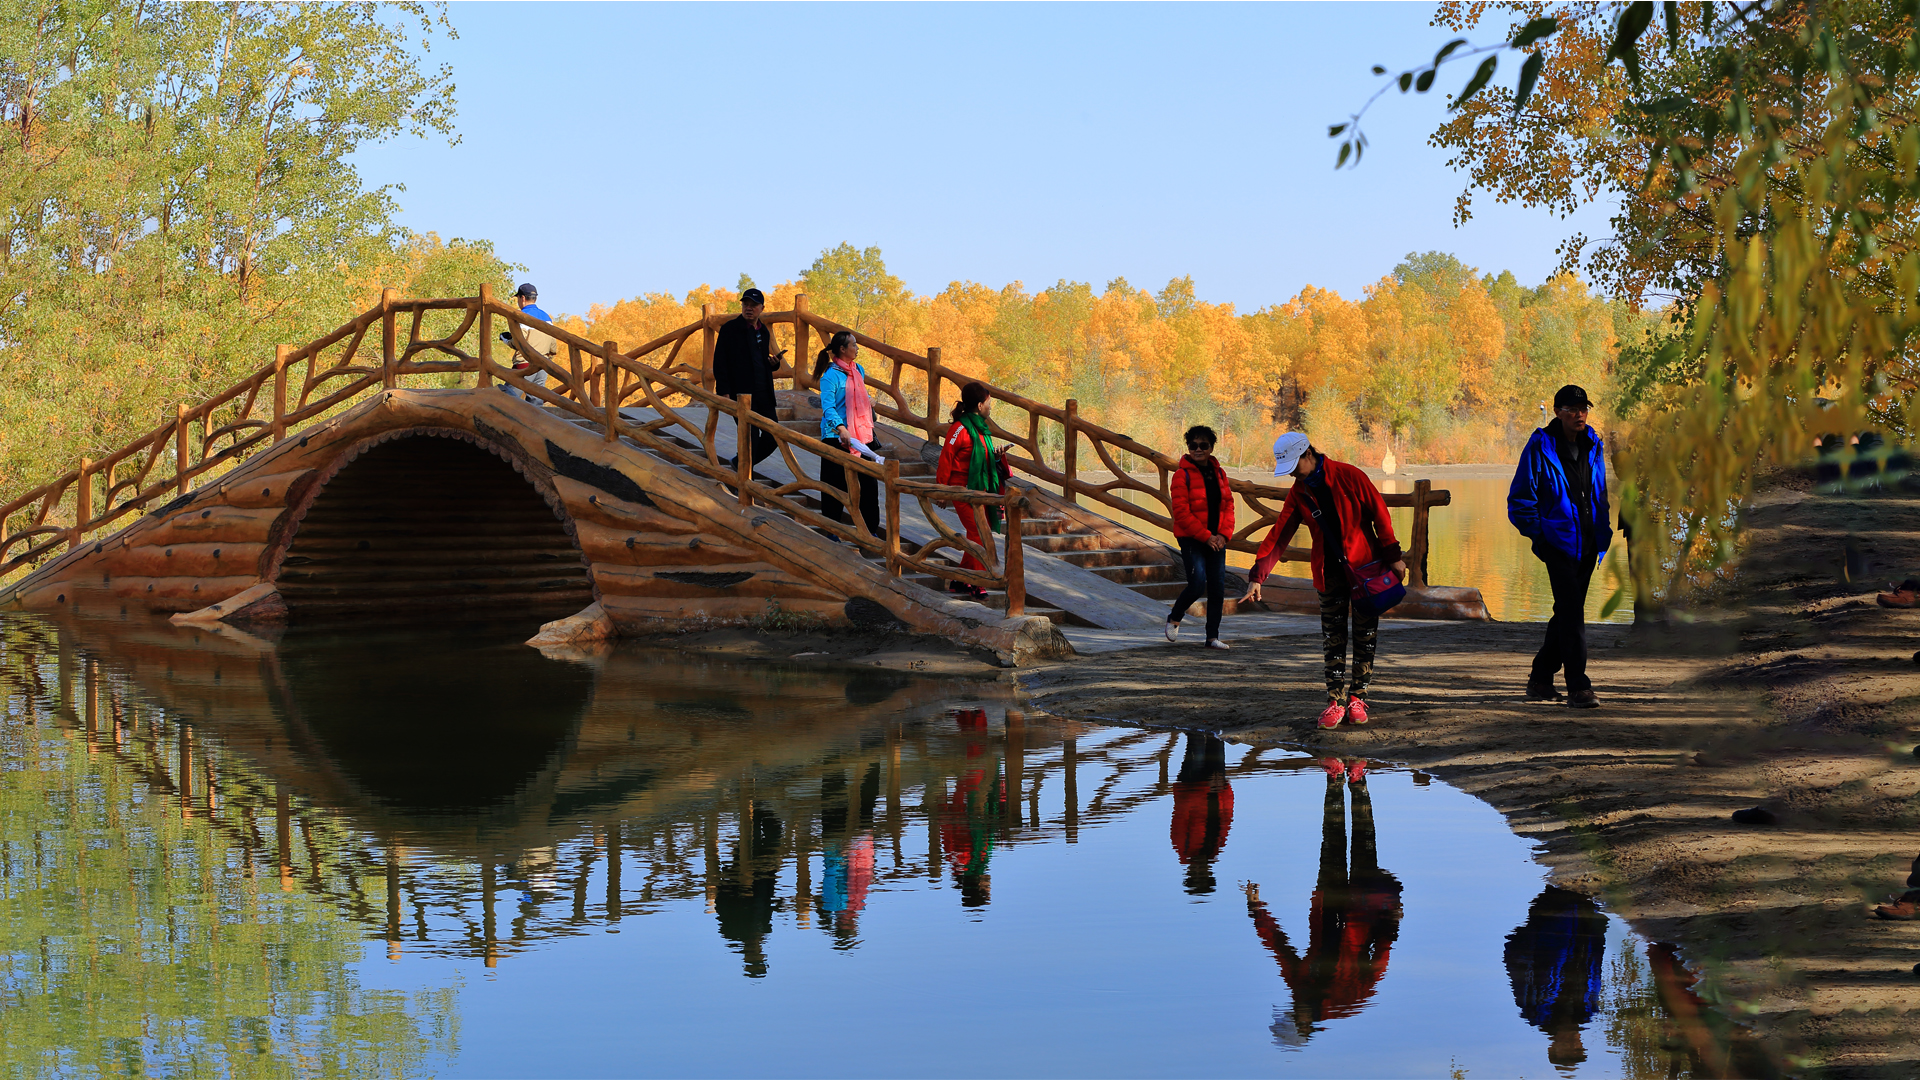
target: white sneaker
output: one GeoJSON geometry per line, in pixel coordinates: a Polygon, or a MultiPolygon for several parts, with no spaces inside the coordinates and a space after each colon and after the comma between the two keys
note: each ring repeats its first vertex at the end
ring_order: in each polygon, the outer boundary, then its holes
{"type": "Polygon", "coordinates": [[[1206,641],[1206,647],[1210,649],[1227,650],[1231,647],[1220,639],[1214,638],[1206,641]]]}
{"type": "Polygon", "coordinates": [[[1178,636],[1180,624],[1170,620],[1165,623],[1165,627],[1164,631],[1166,640],[1170,642],[1175,642],[1178,636]]]}

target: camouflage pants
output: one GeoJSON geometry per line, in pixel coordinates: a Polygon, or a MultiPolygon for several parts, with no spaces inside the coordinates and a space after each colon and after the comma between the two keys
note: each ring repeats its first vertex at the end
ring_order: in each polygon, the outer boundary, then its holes
{"type": "Polygon", "coordinates": [[[1330,698],[1336,701],[1343,700],[1343,690],[1347,696],[1364,698],[1371,679],[1378,639],[1379,617],[1370,610],[1353,606],[1350,593],[1344,587],[1335,592],[1319,594],[1324,648],[1326,689],[1330,698]],[[1348,622],[1351,614],[1352,674],[1350,685],[1345,678],[1349,638],[1348,622]]]}

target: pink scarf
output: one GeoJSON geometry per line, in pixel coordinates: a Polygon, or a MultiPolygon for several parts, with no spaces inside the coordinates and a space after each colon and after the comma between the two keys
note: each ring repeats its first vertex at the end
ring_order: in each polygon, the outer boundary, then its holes
{"type": "Polygon", "coordinates": [[[850,361],[836,357],[833,361],[834,366],[847,375],[845,402],[846,427],[853,438],[865,443],[871,443],[874,437],[874,412],[872,402],[866,386],[863,373],[850,361]]]}

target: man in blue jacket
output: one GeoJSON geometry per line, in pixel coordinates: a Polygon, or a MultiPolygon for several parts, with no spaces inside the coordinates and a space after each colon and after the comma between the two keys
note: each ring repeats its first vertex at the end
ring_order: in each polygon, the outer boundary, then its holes
{"type": "Polygon", "coordinates": [[[1553,596],[1553,611],[1542,647],[1534,659],[1526,690],[1529,699],[1559,700],[1553,685],[1554,674],[1564,668],[1569,706],[1594,709],[1599,703],[1585,669],[1584,610],[1590,580],[1598,558],[1608,549],[1612,536],[1602,440],[1586,423],[1591,403],[1582,387],[1567,384],[1554,397],[1555,419],[1533,434],[1521,456],[1509,494],[1509,518],[1517,529],[1532,542],[1532,551],[1546,564],[1553,596]]]}

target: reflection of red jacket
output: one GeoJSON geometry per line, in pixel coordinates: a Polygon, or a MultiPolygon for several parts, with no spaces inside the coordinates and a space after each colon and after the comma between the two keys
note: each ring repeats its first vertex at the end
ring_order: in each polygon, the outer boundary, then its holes
{"type": "Polygon", "coordinates": [[[1210,464],[1218,480],[1221,500],[1218,530],[1207,529],[1208,505],[1205,477],[1201,466],[1195,464],[1189,456],[1183,455],[1170,482],[1169,493],[1175,536],[1204,540],[1209,539],[1215,532],[1230,537],[1234,534],[1235,513],[1234,502],[1227,475],[1216,458],[1210,464]]]}
{"type": "MultiPolygon", "coordinates": [[[[1374,560],[1389,564],[1401,559],[1401,551],[1384,498],[1368,476],[1356,466],[1322,457],[1328,488],[1332,490],[1341,533],[1340,539],[1348,564],[1356,566],[1374,560]]],[[[1248,580],[1262,583],[1282,557],[1294,534],[1304,523],[1312,536],[1311,559],[1312,575],[1316,589],[1325,593],[1325,550],[1328,542],[1312,519],[1313,504],[1304,481],[1296,478],[1289,490],[1280,516],[1259,548],[1248,580]]]]}
{"type": "Polygon", "coordinates": [[[1399,882],[1385,873],[1380,877],[1316,889],[1311,900],[1309,945],[1305,957],[1296,953],[1263,901],[1251,900],[1248,906],[1259,938],[1273,954],[1294,997],[1295,1013],[1314,1022],[1356,1015],[1367,1004],[1387,969],[1391,945],[1396,938],[1401,915],[1399,882]]]}
{"type": "Polygon", "coordinates": [[[1173,785],[1174,807],[1171,828],[1172,844],[1181,864],[1186,865],[1196,860],[1207,862],[1216,857],[1224,845],[1232,821],[1233,795],[1231,785],[1223,782],[1217,792],[1209,782],[1179,782],[1173,785]]]}

